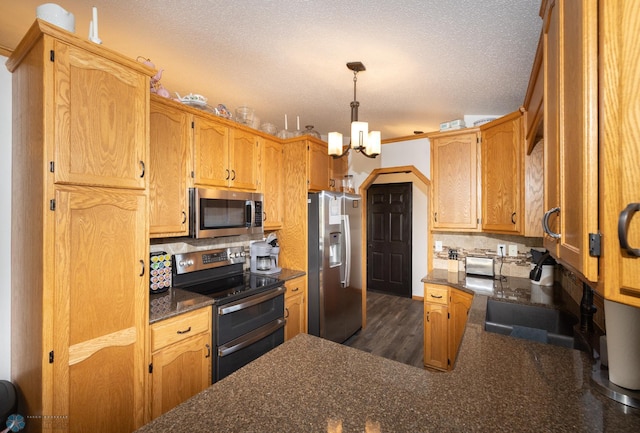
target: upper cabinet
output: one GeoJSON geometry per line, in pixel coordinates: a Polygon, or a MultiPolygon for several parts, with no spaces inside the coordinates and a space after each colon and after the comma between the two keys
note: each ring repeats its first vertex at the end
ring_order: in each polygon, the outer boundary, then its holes
{"type": "Polygon", "coordinates": [[[598,278],[598,258],[590,254],[590,239],[595,242],[598,238],[598,76],[598,7],[597,0],[573,1],[563,1],[543,2],[544,24],[544,133],[545,177],[544,224],[546,232],[543,245],[564,264],[595,282],[598,278]]]}
{"type": "Polygon", "coordinates": [[[173,102],[152,94],[151,100],[150,121],[150,151],[149,168],[150,184],[149,188],[150,208],[150,237],[181,236],[188,236],[188,205],[187,182],[189,173],[192,137],[191,114],[183,110],[173,102]]]}
{"type": "Polygon", "coordinates": [[[640,209],[640,193],[638,167],[640,160],[640,130],[637,125],[640,114],[640,70],[637,65],[640,54],[640,46],[638,38],[640,34],[640,9],[634,0],[604,1],[599,2],[601,47],[600,106],[600,175],[600,228],[603,234],[603,253],[600,261],[601,289],[607,299],[640,307],[640,217],[637,213],[640,209]]]}
{"type": "Polygon", "coordinates": [[[145,83],[149,79],[105,56],[98,56],[79,47],[56,39],[49,52],[53,73],[46,77],[44,92],[52,97],[57,116],[52,117],[54,152],[50,166],[56,183],[144,189],[146,185],[148,122],[147,118],[149,91],[145,83]]]}
{"type": "Polygon", "coordinates": [[[480,231],[479,214],[479,169],[480,137],[477,127],[458,131],[435,134],[430,137],[431,145],[432,201],[431,226],[435,229],[444,229],[450,231],[480,231]]]}
{"type": "Polygon", "coordinates": [[[482,179],[482,231],[518,234],[522,232],[524,217],[523,207],[524,203],[523,196],[524,151],[522,127],[522,113],[518,111],[479,127],[481,128],[482,179]]]}
{"type": "Polygon", "coordinates": [[[333,159],[328,154],[327,144],[321,140],[308,136],[306,137],[308,149],[308,163],[307,168],[308,190],[313,191],[330,190],[331,186],[330,181],[331,177],[330,170],[330,159],[333,159]]]}
{"type": "Polygon", "coordinates": [[[434,230],[471,232],[476,231],[542,237],[541,222],[543,199],[543,167],[542,150],[540,146],[527,155],[524,137],[524,110],[519,110],[478,127],[432,134],[428,137],[431,141],[432,202],[431,225],[434,230]]]}
{"type": "Polygon", "coordinates": [[[255,191],[258,187],[258,167],[259,141],[256,135],[244,130],[235,128],[208,116],[193,115],[194,141],[193,145],[194,153],[194,182],[196,186],[213,187],[228,187],[255,191]]]}
{"type": "Polygon", "coordinates": [[[264,196],[263,209],[263,222],[265,230],[276,230],[282,228],[284,207],[284,175],[283,164],[284,154],[283,149],[283,145],[280,141],[269,139],[263,139],[261,162],[262,190],[264,196]]]}

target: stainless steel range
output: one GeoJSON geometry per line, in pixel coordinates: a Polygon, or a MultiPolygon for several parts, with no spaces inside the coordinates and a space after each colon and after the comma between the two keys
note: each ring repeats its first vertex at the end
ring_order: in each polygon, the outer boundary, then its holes
{"type": "Polygon", "coordinates": [[[252,274],[244,271],[245,253],[242,247],[208,250],[173,255],[173,287],[209,296],[213,299],[213,330],[212,345],[217,356],[213,356],[212,375],[212,383],[220,380],[280,344],[284,342],[284,281],[272,276],[252,274]]]}

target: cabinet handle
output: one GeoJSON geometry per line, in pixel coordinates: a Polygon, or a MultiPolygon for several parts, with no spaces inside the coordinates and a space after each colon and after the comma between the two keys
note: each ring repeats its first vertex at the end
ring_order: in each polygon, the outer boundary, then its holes
{"type": "Polygon", "coordinates": [[[187,212],[183,211],[182,212],[183,217],[182,224],[185,224],[186,223],[187,215],[186,217],[186,213],[187,212]]]}
{"type": "Polygon", "coordinates": [[[293,292],[297,292],[299,289],[299,287],[297,287],[291,290],[293,292]]]}
{"type": "Polygon", "coordinates": [[[231,180],[234,181],[236,177],[236,173],[235,170],[232,170],[232,175],[233,173],[231,180]]]}
{"type": "Polygon", "coordinates": [[[440,299],[444,297],[441,295],[436,296],[436,295],[431,294],[429,295],[433,298],[440,299]]]}
{"type": "Polygon", "coordinates": [[[143,260],[139,260],[139,261],[141,265],[141,271],[139,275],[140,277],[144,276],[145,272],[145,262],[143,260]]]}
{"type": "Polygon", "coordinates": [[[225,171],[226,171],[226,176],[225,180],[229,180],[230,176],[230,172],[227,168],[225,171]]]}
{"type": "Polygon", "coordinates": [[[191,331],[191,326],[190,326],[185,330],[179,330],[178,329],[177,334],[185,334],[191,331]]]}
{"type": "Polygon", "coordinates": [[[434,221],[437,222],[438,222],[437,216],[437,212],[435,212],[434,215],[434,221]]]}
{"type": "Polygon", "coordinates": [[[142,178],[144,177],[145,173],[145,169],[146,169],[144,161],[139,161],[139,162],[141,169],[141,173],[139,177],[142,178]]]}
{"type": "Polygon", "coordinates": [[[267,215],[266,211],[264,212],[263,213],[263,221],[267,221],[267,215]]]}
{"type": "Polygon", "coordinates": [[[560,239],[561,235],[557,233],[551,231],[548,224],[549,217],[554,213],[558,213],[560,212],[560,208],[559,207],[555,207],[546,212],[545,213],[543,217],[542,224],[543,230],[546,234],[552,238],[556,239],[560,239]]]}
{"type": "Polygon", "coordinates": [[[426,317],[426,321],[429,322],[429,318],[430,312],[427,312],[426,317]]]}
{"type": "Polygon", "coordinates": [[[511,220],[512,224],[516,224],[515,218],[516,214],[516,212],[513,212],[511,216],[511,220]]]}
{"type": "Polygon", "coordinates": [[[640,249],[632,248],[629,244],[627,237],[629,226],[632,219],[635,213],[640,210],[640,203],[630,203],[620,214],[618,224],[618,236],[621,249],[629,256],[634,257],[640,257],[640,249]]]}
{"type": "Polygon", "coordinates": [[[205,346],[207,350],[207,354],[206,354],[205,358],[209,358],[211,355],[211,348],[210,344],[206,344],[205,346]]]}
{"type": "Polygon", "coordinates": [[[285,308],[285,319],[289,317],[289,312],[288,308],[285,308]]]}

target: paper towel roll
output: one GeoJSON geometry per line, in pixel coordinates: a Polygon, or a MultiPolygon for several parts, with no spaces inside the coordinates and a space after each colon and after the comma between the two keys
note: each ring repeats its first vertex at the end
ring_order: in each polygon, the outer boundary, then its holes
{"type": "Polygon", "coordinates": [[[609,381],[621,387],[633,390],[640,390],[640,331],[640,308],[637,308],[604,299],[605,314],[609,371],[609,381]]]}

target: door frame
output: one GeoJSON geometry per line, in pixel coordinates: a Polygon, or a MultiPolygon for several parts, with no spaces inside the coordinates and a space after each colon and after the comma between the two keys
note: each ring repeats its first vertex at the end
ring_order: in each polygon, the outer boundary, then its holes
{"type": "MultiPolygon", "coordinates": [[[[427,187],[427,202],[429,207],[431,204],[431,181],[413,165],[401,166],[380,168],[374,169],[362,183],[359,188],[359,193],[362,197],[366,197],[368,189],[380,175],[391,174],[412,174],[427,187]]],[[[363,208],[361,217],[362,219],[362,251],[365,252],[367,243],[367,201],[366,199],[361,201],[363,208]]],[[[366,278],[362,278],[362,329],[366,329],[367,314],[366,316],[367,294],[367,285],[366,278]]],[[[432,268],[432,255],[431,251],[432,239],[432,234],[430,228],[427,232],[426,246],[428,250],[426,255],[427,259],[427,272],[431,272],[432,268]]],[[[362,261],[361,268],[362,275],[366,277],[367,265],[367,259],[365,254],[362,261]]]]}

